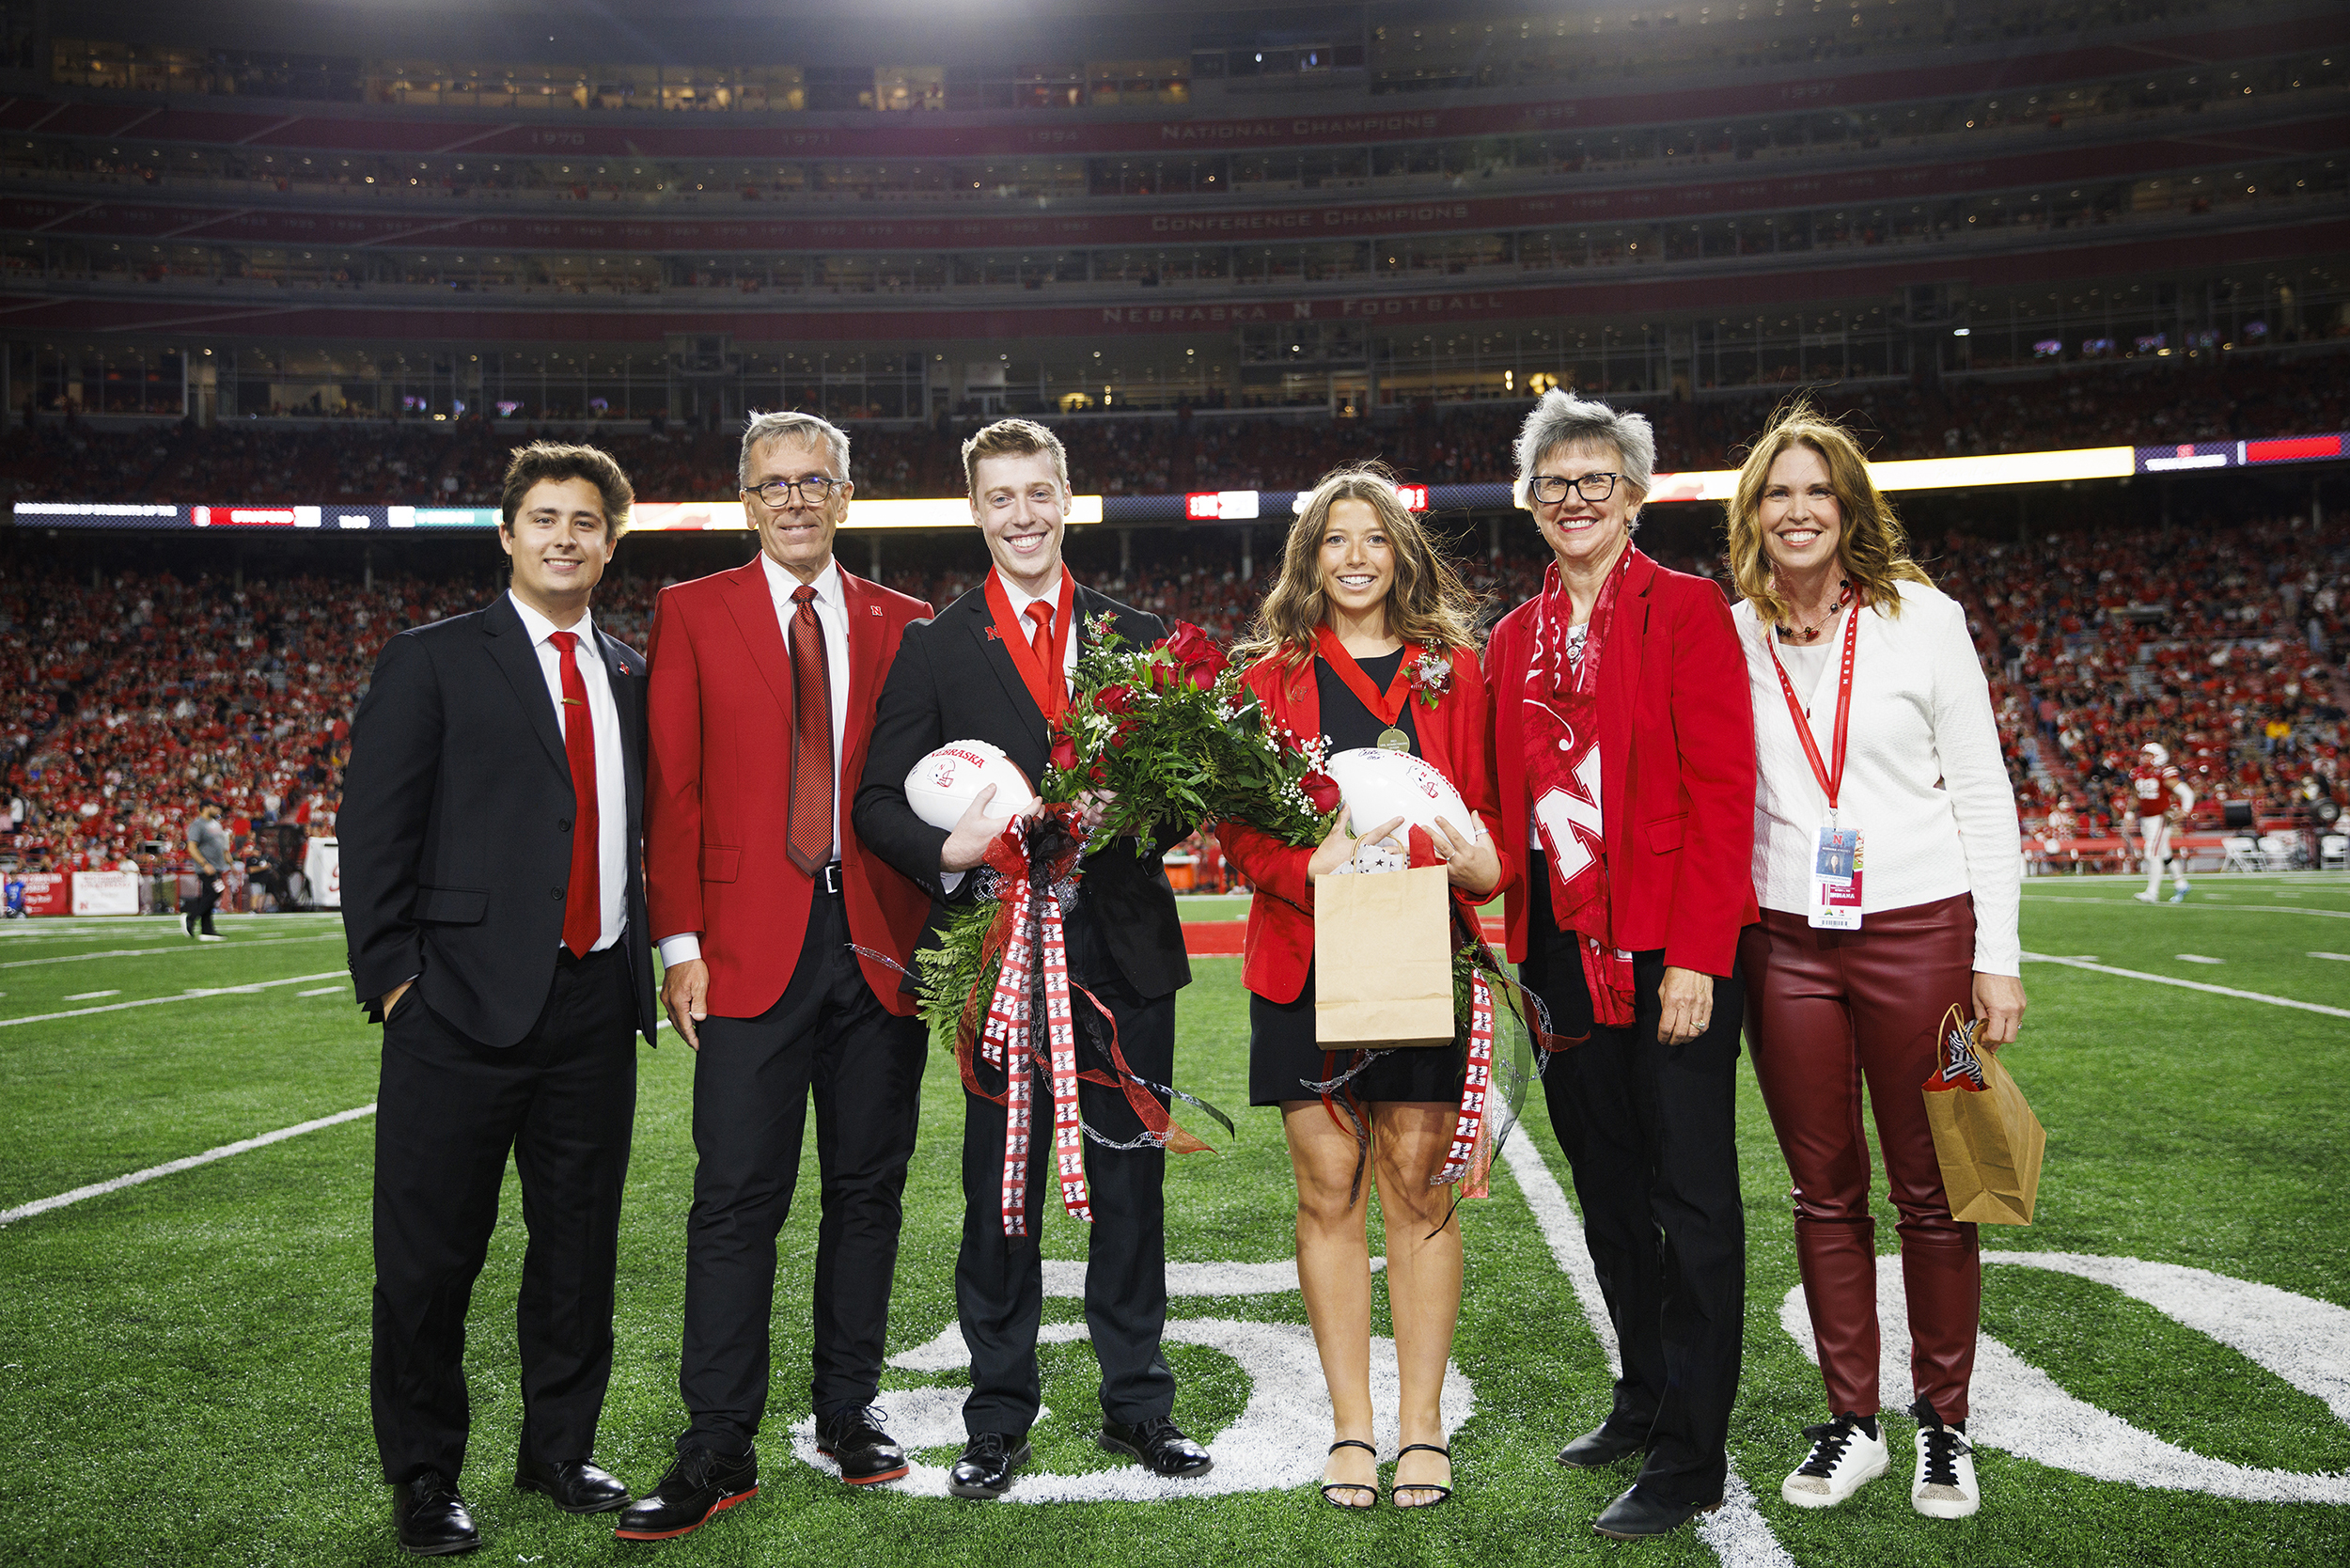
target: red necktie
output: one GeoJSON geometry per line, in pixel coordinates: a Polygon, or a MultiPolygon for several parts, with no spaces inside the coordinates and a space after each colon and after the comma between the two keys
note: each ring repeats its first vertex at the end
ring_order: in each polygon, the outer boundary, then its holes
{"type": "Polygon", "coordinates": [[[548,641],[557,649],[560,666],[565,744],[575,796],[572,861],[561,940],[575,957],[584,958],[600,938],[603,917],[599,874],[600,823],[594,732],[585,682],[572,653],[579,639],[573,632],[550,632],[548,641]]]}
{"type": "Polygon", "coordinates": [[[1036,601],[1027,607],[1024,614],[1034,623],[1029,643],[1038,666],[1045,674],[1048,689],[1063,681],[1063,674],[1054,659],[1052,626],[1054,612],[1053,606],[1042,601],[1036,601]]]}
{"type": "Polygon", "coordinates": [[[828,660],[823,634],[813,608],[814,588],[804,584],[793,590],[794,612],[790,622],[794,703],[793,760],[787,839],[788,853],[795,865],[811,875],[830,861],[834,836],[834,769],[828,660]]]}

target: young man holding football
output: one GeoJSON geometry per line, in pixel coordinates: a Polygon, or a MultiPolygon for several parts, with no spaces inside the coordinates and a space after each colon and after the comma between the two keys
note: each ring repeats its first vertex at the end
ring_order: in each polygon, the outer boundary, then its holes
{"type": "MultiPolygon", "coordinates": [[[[1004,820],[987,816],[993,792],[982,791],[951,831],[927,825],[908,805],[903,781],[931,751],[965,738],[995,744],[1034,782],[1042,778],[1077,657],[1095,619],[1105,614],[1129,644],[1152,644],[1165,634],[1160,620],[1076,585],[1060,559],[1071,498],[1065,450],[1049,430],[1016,418],[987,426],[963,447],[972,514],[995,565],[984,582],[927,623],[909,627],[881,697],[853,823],[863,842],[932,894],[932,928],[976,892],[974,872],[1004,820]]],[[[1174,1381],[1159,1347],[1166,1309],[1161,1149],[1136,1141],[1144,1129],[1119,1090],[1085,1084],[1079,1099],[1089,1139],[1085,1155],[1095,1222],[1089,1238],[1085,1312],[1102,1374],[1103,1446],[1168,1478],[1203,1475],[1213,1461],[1172,1422],[1174,1381]]],[[[966,1209],[955,1278],[959,1315],[972,1359],[973,1388],[964,1407],[969,1440],[950,1477],[950,1490],[964,1497],[1000,1497],[1029,1455],[1027,1433],[1040,1409],[1037,1344],[1042,1291],[1038,1243],[1051,1139],[1031,1139],[1026,1235],[1007,1236],[1002,1210],[1006,1108],[997,1098],[967,1092],[964,1177],[966,1209]]],[[[1066,924],[1070,978],[1109,1011],[1108,1025],[1080,997],[1079,1066],[1106,1070],[1109,1026],[1132,1072],[1155,1085],[1171,1078],[1176,991],[1190,980],[1179,917],[1161,857],[1195,825],[1164,822],[1148,839],[1123,839],[1089,855],[1066,924]]],[[[1000,1097],[1003,1074],[979,1063],[981,1086],[1000,1097]]]]}

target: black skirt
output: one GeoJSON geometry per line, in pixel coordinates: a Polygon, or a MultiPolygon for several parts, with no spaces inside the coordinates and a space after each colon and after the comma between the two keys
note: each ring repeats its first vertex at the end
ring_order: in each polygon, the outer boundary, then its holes
{"type": "MultiPolygon", "coordinates": [[[[1250,994],[1250,1105],[1261,1106],[1319,1097],[1307,1084],[1325,1081],[1346,1071],[1355,1058],[1352,1049],[1327,1055],[1316,1041],[1314,979],[1310,967],[1299,997],[1292,1003],[1279,1003],[1250,994]]],[[[1458,1103],[1464,1057],[1456,1045],[1406,1047],[1385,1053],[1347,1086],[1359,1101],[1458,1103]]]]}

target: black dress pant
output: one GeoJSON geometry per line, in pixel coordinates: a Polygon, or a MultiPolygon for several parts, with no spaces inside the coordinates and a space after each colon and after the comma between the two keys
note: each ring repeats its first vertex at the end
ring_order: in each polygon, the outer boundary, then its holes
{"type": "Polygon", "coordinates": [[[709,1017],[699,1025],[694,1085],[695,1196],[689,1218],[681,1390],[691,1419],[677,1444],[734,1456],[750,1450],[767,1403],[777,1236],[790,1212],[801,1162],[807,1103],[813,1090],[821,1187],[814,1284],[812,1403],[819,1418],[871,1403],[878,1393],[907,1170],[915,1146],[927,1041],[919,1019],[893,1016],[878,1001],[854,953],[842,900],[817,890],[799,960],[782,998],[757,1018],[709,1017]]]}
{"type": "Polygon", "coordinates": [[[196,877],[198,887],[195,899],[183,911],[184,917],[203,934],[215,934],[214,913],[220,899],[221,874],[203,869],[200,864],[196,877]]]}
{"type": "Polygon", "coordinates": [[[1675,1506],[1706,1505],[1722,1498],[1727,1474],[1727,1432],[1741,1369],[1746,1243],[1734,1135],[1735,1064],[1745,999],[1738,977],[1716,978],[1710,1027],[1694,1041],[1668,1047],[1658,1041],[1663,950],[1635,953],[1635,1024],[1626,1027],[1596,1027],[1574,933],[1559,933],[1551,920],[1546,863],[1537,857],[1529,870],[1534,901],[1528,955],[1520,976],[1543,999],[1558,1032],[1590,1038],[1552,1058],[1543,1079],[1554,1129],[1570,1163],[1590,1253],[1618,1341],[1622,1366],[1606,1427],[1650,1444],[1637,1484],[1652,1498],[1675,1506]]]}
{"type": "Polygon", "coordinates": [[[619,1219],[636,1099],[635,1011],[626,950],[620,944],[575,963],[563,954],[539,1020],[524,1041],[504,1050],[480,1045],[447,1027],[413,986],[386,1019],[377,1117],[373,1211],[375,1278],[370,1390],[373,1422],[385,1481],[399,1484],[428,1469],[457,1479],[464,1461],[470,1415],[462,1361],[470,1294],[488,1254],[509,1149],[519,1170],[527,1239],[516,1314],[525,1412],[519,1455],[552,1464],[589,1458],[610,1373],[619,1219]]]}
{"type": "MultiPolygon", "coordinates": [[[[1003,1234],[1001,1201],[1006,1112],[1004,1106],[966,1091],[963,1170],[965,1209],[956,1272],[957,1313],[972,1360],[972,1390],[964,1405],[966,1431],[1020,1436],[1031,1427],[1041,1404],[1037,1342],[1042,1298],[1040,1238],[1043,1225],[1073,1223],[1062,1210],[1051,1133],[1051,1081],[1039,1070],[1030,1083],[1036,1130],[1029,1141],[1026,1238],[1003,1234]]],[[[1114,1150],[1089,1139],[1084,1153],[1091,1207],[1084,1310],[1101,1375],[1100,1401],[1105,1419],[1124,1425],[1171,1414],[1176,1385],[1159,1345],[1166,1316],[1163,1148],[1114,1150]]],[[[1092,937],[1089,911],[1082,901],[1068,923],[1070,972],[1113,1013],[1120,1048],[1133,1073],[1157,1085],[1170,1083],[1175,1036],[1175,996],[1144,998],[1128,985],[1092,937]]],[[[1078,1100],[1085,1123],[1113,1142],[1133,1139],[1144,1129],[1121,1090],[1081,1082],[1078,1100]]],[[[1101,1014],[1076,996],[1080,1069],[1108,1067],[1101,1014]]],[[[981,1062],[976,1068],[983,1088],[1000,1090],[1004,1074],[981,1062]]]]}

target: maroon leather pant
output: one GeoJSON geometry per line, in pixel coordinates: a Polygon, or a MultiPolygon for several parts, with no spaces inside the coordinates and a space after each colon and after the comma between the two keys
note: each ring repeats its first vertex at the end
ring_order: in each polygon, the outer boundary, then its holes
{"type": "Polygon", "coordinates": [[[1982,1294],[1977,1227],[1951,1218],[1922,1101],[1921,1084],[1938,1066],[1938,1024],[1951,1003],[1969,1013],[1975,925],[1970,895],[1867,916],[1859,932],[1814,931],[1802,916],[1766,910],[1741,938],[1739,960],[1747,989],[1747,1034],[1760,1085],[1792,1177],[1797,1257],[1831,1411],[1872,1416],[1881,1408],[1878,1383],[1880,1352],[1869,1144],[1860,1115],[1864,1077],[1897,1215],[1916,1390],[1944,1421],[1966,1420],[1982,1294]]]}

